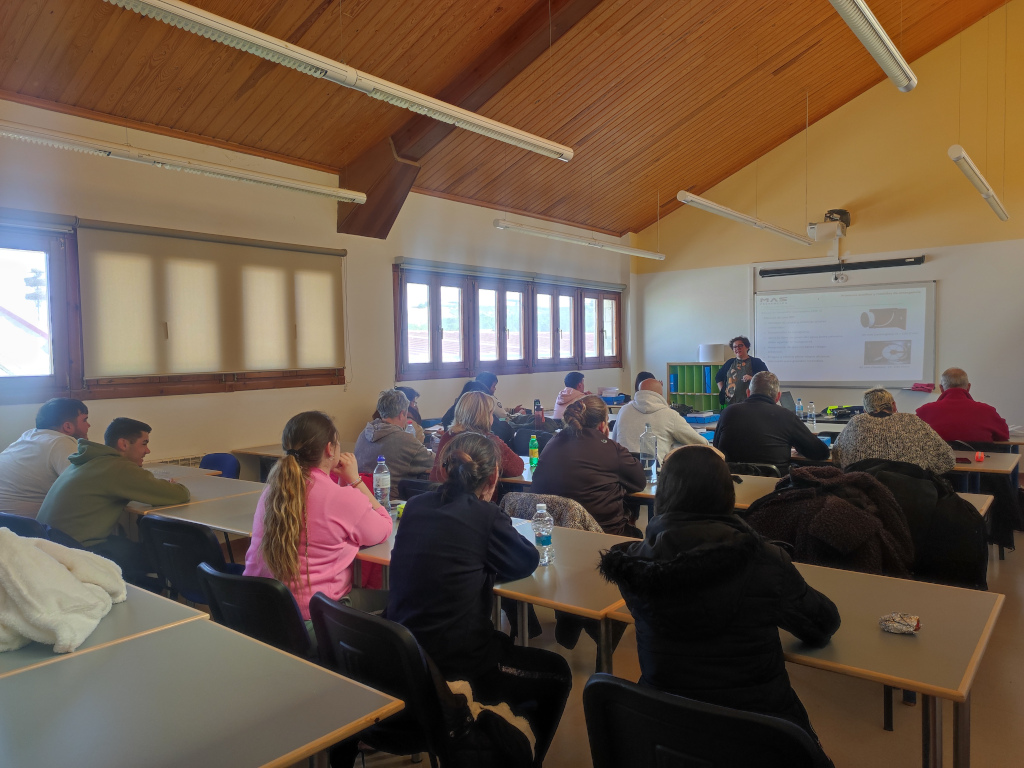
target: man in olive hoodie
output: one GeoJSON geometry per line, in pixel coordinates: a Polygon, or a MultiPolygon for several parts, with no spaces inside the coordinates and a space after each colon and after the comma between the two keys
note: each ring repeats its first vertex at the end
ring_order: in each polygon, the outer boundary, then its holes
{"type": "Polygon", "coordinates": [[[135,581],[151,571],[143,546],[113,532],[126,504],[135,501],[157,506],[186,503],[190,497],[186,486],[157,478],[142,467],[144,457],[150,453],[148,446],[151,427],[141,421],[120,417],[113,420],[105,432],[103,445],[83,439],[78,440],[78,451],[70,456],[70,467],[59,476],[46,495],[37,518],[41,522],[59,529],[76,539],[87,549],[116,562],[122,569],[126,580],[135,581]]]}

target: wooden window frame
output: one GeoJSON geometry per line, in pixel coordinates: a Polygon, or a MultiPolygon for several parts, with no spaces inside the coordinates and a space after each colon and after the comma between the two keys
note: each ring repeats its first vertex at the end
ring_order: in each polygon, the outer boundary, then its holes
{"type": "Polygon", "coordinates": [[[47,254],[46,266],[52,374],[42,376],[0,377],[0,404],[17,404],[43,402],[51,397],[67,396],[74,371],[81,372],[81,339],[77,279],[77,254],[74,247],[74,237],[68,233],[28,230],[24,231],[2,230],[0,234],[0,247],[21,250],[41,251],[47,254]]]}
{"type": "MultiPolygon", "coordinates": [[[[395,369],[397,382],[451,378],[470,378],[485,370],[498,375],[622,367],[622,305],[620,292],[574,287],[539,279],[534,281],[498,276],[472,276],[452,271],[416,269],[395,264],[393,268],[393,284],[395,335],[395,369]],[[407,334],[406,285],[409,281],[431,285],[431,320],[433,327],[439,327],[439,285],[463,286],[463,344],[465,362],[457,364],[440,364],[440,340],[437,333],[432,341],[432,363],[412,364],[406,362],[407,334]],[[537,293],[551,294],[553,299],[553,330],[560,330],[559,296],[569,297],[573,300],[572,329],[574,337],[573,357],[567,358],[537,359],[537,293]],[[583,351],[583,298],[597,298],[598,313],[597,324],[599,352],[603,353],[602,345],[603,319],[600,302],[606,298],[615,301],[617,350],[615,355],[600,354],[595,358],[585,358],[583,351]],[[479,360],[479,289],[495,290],[497,294],[498,359],[493,361],[479,360]],[[523,360],[507,360],[506,329],[507,293],[511,291],[523,293],[523,360]]],[[[559,347],[557,338],[553,338],[553,353],[557,355],[559,347]]]]}
{"type": "Polygon", "coordinates": [[[0,404],[39,403],[53,397],[71,397],[82,400],[179,395],[303,387],[344,385],[346,381],[344,367],[186,374],[85,378],[84,366],[81,295],[76,233],[54,233],[43,230],[16,232],[0,231],[0,241],[7,247],[23,247],[38,250],[40,242],[47,244],[52,340],[54,374],[43,377],[13,377],[0,380],[0,404]]]}
{"type": "Polygon", "coordinates": [[[470,318],[474,316],[475,294],[467,277],[459,275],[420,271],[400,270],[396,267],[393,271],[393,285],[395,316],[395,368],[397,381],[469,377],[471,369],[470,362],[473,351],[469,341],[473,335],[468,328],[470,318]],[[429,293],[429,322],[432,329],[441,330],[440,286],[459,287],[463,293],[461,322],[463,361],[442,363],[442,336],[440,332],[431,333],[431,361],[427,363],[408,363],[405,352],[408,346],[408,331],[406,307],[406,284],[411,283],[427,284],[429,293]]]}

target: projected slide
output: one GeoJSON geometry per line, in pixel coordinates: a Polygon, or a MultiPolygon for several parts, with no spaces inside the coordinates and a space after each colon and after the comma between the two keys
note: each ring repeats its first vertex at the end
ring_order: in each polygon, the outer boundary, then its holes
{"type": "Polygon", "coordinates": [[[874,385],[907,386],[916,381],[933,381],[934,353],[934,285],[929,283],[826,290],[756,293],[755,298],[755,352],[785,384],[808,384],[846,386],[874,385]]]}

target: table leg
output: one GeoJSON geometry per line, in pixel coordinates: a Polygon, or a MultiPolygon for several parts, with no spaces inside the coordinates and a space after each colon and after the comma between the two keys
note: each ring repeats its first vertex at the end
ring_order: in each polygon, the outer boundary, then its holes
{"type": "Polygon", "coordinates": [[[941,702],[931,695],[921,695],[922,723],[922,768],[941,768],[942,762],[942,715],[941,702]]]}
{"type": "Polygon", "coordinates": [[[519,644],[524,648],[529,646],[529,636],[528,615],[529,603],[519,599],[517,603],[518,625],[519,644]]]}
{"type": "Polygon", "coordinates": [[[598,648],[598,672],[613,673],[613,648],[611,626],[611,620],[605,617],[600,620],[600,624],[598,648]]]}
{"type": "Polygon", "coordinates": [[[361,560],[355,559],[353,563],[353,587],[362,587],[361,560]]]}
{"type": "Polygon", "coordinates": [[[382,568],[382,589],[386,590],[390,590],[390,566],[385,564],[382,568]]]}
{"type": "Polygon", "coordinates": [[[496,594],[493,596],[492,611],[492,623],[495,629],[501,630],[501,596],[496,594]]]}
{"type": "Polygon", "coordinates": [[[225,544],[227,550],[228,558],[230,563],[235,563],[231,543],[229,536],[226,532],[223,532],[223,536],[225,544]]]}
{"type": "Polygon", "coordinates": [[[953,746],[954,753],[953,758],[954,768],[969,768],[970,762],[970,693],[963,703],[954,702],[953,719],[954,717],[953,746]]]}

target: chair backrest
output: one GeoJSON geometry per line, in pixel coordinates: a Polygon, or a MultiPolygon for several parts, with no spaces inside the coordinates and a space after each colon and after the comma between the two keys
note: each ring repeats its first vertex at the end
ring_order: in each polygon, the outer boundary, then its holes
{"type": "Polygon", "coordinates": [[[828,765],[827,758],[807,732],[787,720],[700,702],[665,693],[599,672],[592,676],[584,688],[583,703],[594,768],[628,765],[632,768],[732,768],[736,766],[792,768],[814,768],[828,765]]]}
{"type": "Polygon", "coordinates": [[[312,651],[309,636],[294,596],[282,582],[274,579],[222,573],[205,561],[197,567],[197,576],[214,621],[260,641],[300,657],[308,657],[312,651]]]}
{"type": "Polygon", "coordinates": [[[320,663],[329,669],[404,701],[405,708],[401,722],[418,730],[415,751],[429,751],[444,761],[446,752],[445,736],[446,730],[436,683],[431,674],[426,656],[409,630],[394,622],[355,609],[337,602],[318,592],[310,601],[310,616],[314,626],[320,663]]]}
{"type": "Polygon", "coordinates": [[[224,571],[223,553],[217,538],[209,528],[195,523],[150,514],[143,517],[139,523],[140,534],[149,554],[150,559],[159,574],[171,587],[192,602],[205,603],[205,597],[197,575],[197,568],[200,563],[209,563],[218,571],[224,571]]]}
{"type": "Polygon", "coordinates": [[[406,501],[420,494],[431,492],[439,488],[441,484],[437,482],[432,482],[428,479],[416,478],[404,478],[397,483],[398,498],[406,501]]]}
{"type": "Polygon", "coordinates": [[[27,538],[47,538],[46,531],[46,526],[34,518],[27,517],[12,513],[0,512],[0,527],[9,529],[14,533],[19,536],[27,538]]]}
{"type": "Polygon", "coordinates": [[[83,549],[82,545],[72,537],[59,529],[41,523],[35,519],[12,513],[0,512],[0,527],[9,529],[19,536],[31,538],[44,538],[72,549],[83,549]]]}
{"type": "Polygon", "coordinates": [[[532,435],[536,435],[538,441],[539,451],[541,453],[546,445],[554,435],[554,433],[544,431],[540,431],[533,427],[521,427],[515,433],[512,442],[511,449],[518,455],[523,456],[527,456],[529,452],[529,443],[532,435]]]}
{"type": "Polygon", "coordinates": [[[742,474],[754,476],[773,477],[781,477],[780,469],[774,464],[754,462],[727,462],[730,472],[734,474],[742,474]]]}
{"type": "Polygon", "coordinates": [[[238,479],[240,474],[240,462],[235,456],[229,453],[211,453],[203,456],[199,465],[201,469],[208,469],[219,470],[222,477],[234,479],[238,479]]]}
{"type": "Polygon", "coordinates": [[[598,532],[603,532],[602,528],[583,506],[574,500],[554,495],[512,492],[505,494],[500,501],[499,508],[511,517],[521,519],[532,519],[536,511],[536,504],[543,503],[547,505],[547,511],[553,516],[555,526],[598,532]]]}

